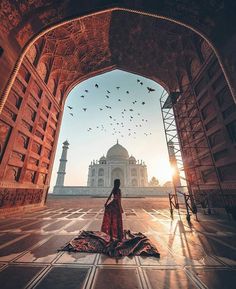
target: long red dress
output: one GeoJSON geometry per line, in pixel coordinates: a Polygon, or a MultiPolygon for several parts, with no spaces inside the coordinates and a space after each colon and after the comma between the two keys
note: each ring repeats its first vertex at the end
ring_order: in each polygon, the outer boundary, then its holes
{"type": "Polygon", "coordinates": [[[123,210],[121,204],[121,192],[119,188],[117,191],[113,190],[113,200],[107,205],[106,205],[102,224],[101,231],[107,234],[108,235],[110,235],[111,239],[115,238],[121,240],[123,239],[124,232],[123,231],[123,227],[122,216],[123,210]]]}
{"type": "Polygon", "coordinates": [[[121,204],[121,193],[120,189],[114,189],[108,199],[109,201],[113,194],[113,200],[109,204],[105,206],[105,210],[102,224],[101,231],[81,231],[78,236],[69,242],[59,250],[65,251],[80,252],[98,253],[102,253],[106,254],[111,257],[118,257],[136,255],[146,255],[153,256],[159,258],[160,254],[154,245],[150,241],[146,236],[141,233],[131,233],[129,230],[124,233],[123,228],[122,216],[123,210],[121,204]]]}

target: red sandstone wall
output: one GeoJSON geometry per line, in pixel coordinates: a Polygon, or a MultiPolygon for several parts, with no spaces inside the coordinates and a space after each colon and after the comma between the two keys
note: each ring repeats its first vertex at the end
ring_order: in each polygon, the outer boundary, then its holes
{"type": "Polygon", "coordinates": [[[196,69],[196,76],[191,79],[190,74],[190,85],[183,87],[184,93],[177,101],[174,107],[177,118],[178,133],[181,141],[183,158],[188,180],[190,181],[190,185],[195,193],[196,198],[200,198],[199,192],[212,194],[211,199],[216,203],[223,205],[221,191],[227,196],[226,199],[231,198],[231,194],[236,194],[236,106],[221,69],[215,55],[208,55],[203,61],[201,66],[196,69]]]}
{"type": "Polygon", "coordinates": [[[0,189],[0,208],[20,206],[24,206],[30,204],[43,204],[47,194],[59,130],[61,118],[61,108],[60,99],[55,97],[48,88],[43,80],[40,76],[40,72],[26,57],[21,67],[2,112],[0,116],[0,189]]]}

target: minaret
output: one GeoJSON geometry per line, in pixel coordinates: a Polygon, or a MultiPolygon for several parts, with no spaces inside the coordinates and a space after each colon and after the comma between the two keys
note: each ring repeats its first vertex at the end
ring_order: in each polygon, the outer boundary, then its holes
{"type": "Polygon", "coordinates": [[[69,142],[66,140],[63,144],[62,151],[62,155],[61,155],[59,168],[57,173],[57,177],[56,184],[55,186],[59,187],[63,187],[64,186],[64,182],[66,171],[67,153],[67,151],[69,147],[69,142]]]}
{"type": "Polygon", "coordinates": [[[175,187],[180,187],[181,185],[180,177],[179,172],[178,165],[177,167],[177,162],[176,158],[175,151],[174,143],[171,141],[169,141],[168,144],[169,160],[170,164],[174,170],[174,174],[172,176],[173,183],[175,187]]]}

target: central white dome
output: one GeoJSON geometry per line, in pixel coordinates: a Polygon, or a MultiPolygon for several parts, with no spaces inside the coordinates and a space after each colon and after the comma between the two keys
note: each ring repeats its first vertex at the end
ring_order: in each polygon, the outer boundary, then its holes
{"type": "Polygon", "coordinates": [[[129,157],[128,151],[121,145],[120,145],[117,140],[117,144],[116,144],[109,149],[106,156],[109,159],[128,159],[129,157]]]}

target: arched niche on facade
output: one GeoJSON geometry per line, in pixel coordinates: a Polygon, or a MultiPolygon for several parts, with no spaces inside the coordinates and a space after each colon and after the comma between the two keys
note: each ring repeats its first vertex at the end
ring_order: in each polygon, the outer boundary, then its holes
{"type": "Polygon", "coordinates": [[[93,167],[92,172],[92,177],[96,176],[95,175],[95,169],[93,167]]]}
{"type": "Polygon", "coordinates": [[[104,176],[104,169],[103,168],[99,168],[98,172],[98,176],[104,176]]]}
{"type": "Polygon", "coordinates": [[[138,186],[138,182],[137,179],[133,178],[132,181],[132,186],[137,187],[138,186]]]}
{"type": "Polygon", "coordinates": [[[124,186],[124,171],[120,168],[114,168],[111,173],[111,185],[115,184],[114,183],[115,178],[116,179],[120,179],[120,182],[121,186],[124,186]]]}
{"type": "Polygon", "coordinates": [[[104,187],[104,179],[100,178],[98,180],[98,187],[104,187]]]}
{"type": "Polygon", "coordinates": [[[137,176],[137,169],[136,168],[132,168],[131,171],[131,176],[137,176]]]}

